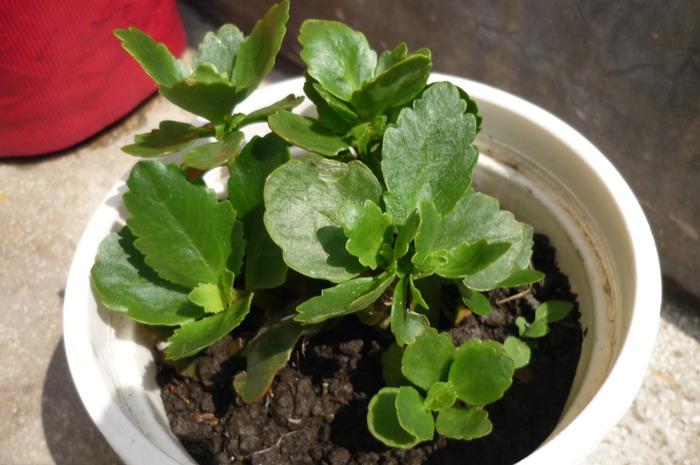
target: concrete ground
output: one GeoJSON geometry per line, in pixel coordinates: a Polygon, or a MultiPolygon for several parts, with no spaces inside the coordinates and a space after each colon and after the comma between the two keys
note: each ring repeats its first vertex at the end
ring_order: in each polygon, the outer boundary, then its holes
{"type": "MultiPolygon", "coordinates": [[[[109,187],[133,164],[134,160],[120,152],[119,147],[131,142],[134,134],[148,131],[163,119],[186,121],[192,117],[157,96],[148,100],[133,113],[95,137],[73,148],[51,156],[0,162],[0,330],[0,340],[5,349],[0,355],[0,366],[5,377],[0,394],[0,465],[85,464],[103,465],[121,463],[87,415],[73,385],[67,365],[62,334],[62,297],[70,263],[83,229],[109,187]]],[[[591,462],[602,465],[640,464],[695,464],[700,456],[700,301],[667,282],[661,323],[654,353],[641,390],[631,409],[602,442],[591,462]]],[[[183,12],[192,35],[199,34],[208,24],[185,5],[183,12]]],[[[288,72],[278,71],[272,79],[286,76],[288,72]]]]}

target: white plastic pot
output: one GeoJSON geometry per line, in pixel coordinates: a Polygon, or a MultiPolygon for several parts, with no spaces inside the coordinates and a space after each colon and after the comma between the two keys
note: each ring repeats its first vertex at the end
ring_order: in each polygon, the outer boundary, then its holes
{"type": "MultiPolygon", "coordinates": [[[[534,226],[535,230],[549,236],[557,251],[559,266],[570,278],[574,292],[578,294],[583,326],[586,330],[581,357],[570,396],[559,423],[548,439],[520,464],[572,464],[581,462],[629,407],[639,389],[651,355],[657,329],[661,299],[661,280],[657,253],[650,229],[636,198],[614,167],[593,145],[565,123],[541,109],[508,93],[465,79],[435,74],[431,80],[449,80],[466,90],[478,102],[485,125],[477,140],[482,154],[474,176],[479,190],[499,198],[503,207],[514,212],[517,218],[534,226]]],[[[126,464],[194,463],[170,431],[160,398],[149,340],[139,325],[100,305],[90,283],[89,272],[101,239],[122,225],[126,214],[120,199],[125,189],[124,178],[111,189],[91,220],[79,244],[68,278],[64,310],[64,335],[68,361],[77,389],[92,419],[126,464]]],[[[291,93],[302,95],[303,79],[294,79],[260,89],[239,110],[244,111],[270,104],[291,93]]],[[[249,134],[267,132],[263,124],[250,129],[249,134]]]]}

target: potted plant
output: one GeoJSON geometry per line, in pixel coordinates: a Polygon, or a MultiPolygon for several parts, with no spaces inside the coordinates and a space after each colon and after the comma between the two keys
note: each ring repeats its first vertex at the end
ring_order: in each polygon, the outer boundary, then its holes
{"type": "MultiPolygon", "coordinates": [[[[626,344],[615,332],[636,322],[625,299],[645,290],[658,310],[658,264],[651,258],[644,264],[645,274],[657,280],[641,289],[637,281],[615,275],[613,260],[620,257],[639,266],[633,251],[654,246],[634,198],[629,211],[603,213],[610,226],[582,222],[601,207],[580,206],[580,190],[605,196],[593,189],[611,180],[592,177],[585,186],[567,186],[572,193],[555,192],[575,174],[591,171],[586,160],[575,159],[546,168],[509,148],[531,153],[543,142],[532,137],[543,130],[534,123],[516,121],[517,131],[482,143],[502,157],[497,161],[483,158],[473,143],[481,124],[482,102],[477,108],[469,82],[432,74],[429,50],[408,53],[404,44],[377,57],[361,34],[335,21],[307,21],[301,29],[302,57],[309,67],[304,78],[271,90],[251,108],[246,100],[271,69],[285,31],[289,2],[274,5],[247,38],[231,25],[207,36],[193,59],[192,72],[139,30],[117,31],[117,35],[155,81],[166,98],[207,120],[196,124],[165,122],[123,150],[136,156],[155,157],[183,153],[177,165],[158,160],[138,162],[123,185],[117,186],[85,234],[94,291],[85,294],[95,331],[91,334],[97,364],[111,368],[92,393],[104,396],[95,419],[127,461],[191,461],[168,430],[153,381],[152,337],[162,341],[164,357],[189,374],[203,350],[234,334],[237,339],[225,349],[245,360],[245,368],[232,383],[243,402],[260,402],[300,341],[359,320],[393,342],[382,351],[384,386],[369,399],[365,425],[378,442],[405,450],[439,435],[468,441],[486,435],[493,429],[485,406],[499,400],[512,384],[515,371],[528,365],[531,343],[570,312],[575,303],[556,300],[540,303],[531,315],[513,318],[513,334],[500,342],[475,339],[456,342],[446,331],[468,315],[486,317],[493,309],[485,291],[533,285],[545,276],[530,267],[534,229],[499,208],[497,200],[475,190],[470,179],[478,158],[485,173],[477,178],[480,188],[493,194],[550,237],[579,297],[583,328],[589,332],[568,406],[550,443],[563,442],[603,391],[603,377],[613,378],[612,360],[624,359],[626,344]],[[629,217],[637,222],[642,235],[614,251],[597,248],[626,234],[629,217]],[[138,428],[118,438],[109,437],[112,425],[135,423],[128,416],[137,418],[138,428]],[[123,443],[144,442],[139,429],[150,439],[133,453],[123,443]],[[299,112],[301,87],[313,106],[299,112]],[[290,156],[289,145],[307,152],[299,158],[290,156]],[[597,342],[609,336],[617,337],[620,345],[597,342]],[[133,320],[151,328],[145,334],[133,320]],[[615,239],[600,239],[609,229],[615,239]]],[[[66,294],[67,316],[77,308],[71,283],[79,278],[85,291],[86,265],[77,259],[66,294]]],[[[641,332],[646,339],[642,366],[648,360],[654,326],[652,317],[641,332]]],[[[72,370],[79,365],[70,332],[67,322],[66,343],[72,370]]],[[[549,135],[545,155],[572,149],[549,135]]],[[[500,117],[495,125],[510,126],[520,117],[517,108],[500,117]]],[[[490,89],[480,88],[487,107],[498,108],[488,102],[490,89]]],[[[547,454],[545,446],[526,460],[547,454]]]]}

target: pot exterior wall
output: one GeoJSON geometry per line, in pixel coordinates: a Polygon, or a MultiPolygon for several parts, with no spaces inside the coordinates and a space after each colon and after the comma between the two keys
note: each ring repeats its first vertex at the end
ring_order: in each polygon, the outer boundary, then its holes
{"type": "MultiPolygon", "coordinates": [[[[638,3],[630,0],[580,2],[576,0],[528,2],[524,0],[501,2],[450,0],[386,0],[378,1],[306,0],[293,3],[285,46],[287,56],[298,57],[297,30],[304,19],[312,17],[342,21],[366,34],[375,49],[382,50],[395,47],[400,41],[408,41],[409,50],[428,46],[434,51],[435,70],[474,79],[521,96],[562,118],[594,143],[616,165],[639,198],[652,227],[660,252],[664,274],[692,293],[700,296],[700,214],[700,93],[700,3],[695,0],[638,3]]],[[[248,30],[275,0],[201,0],[197,3],[225,22],[232,22],[248,30]]]]}

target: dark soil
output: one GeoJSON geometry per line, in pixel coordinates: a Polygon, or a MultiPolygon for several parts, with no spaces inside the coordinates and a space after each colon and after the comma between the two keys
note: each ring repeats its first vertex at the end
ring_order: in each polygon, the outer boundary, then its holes
{"type": "MultiPolygon", "coordinates": [[[[158,380],[172,430],[185,447],[200,464],[300,465],[305,464],[347,465],[405,464],[512,464],[532,452],[548,435],[557,423],[572,383],[580,353],[582,338],[578,307],[565,320],[553,326],[550,334],[532,345],[533,352],[530,365],[516,373],[513,385],[502,399],[488,407],[494,431],[487,437],[471,441],[457,441],[440,438],[408,450],[388,448],[372,437],[366,426],[366,408],[371,397],[383,386],[380,357],[388,341],[375,330],[361,324],[353,317],[348,317],[333,329],[303,340],[295,350],[290,361],[277,376],[269,393],[257,404],[244,404],[232,389],[232,378],[245,366],[228,355],[236,341],[230,336],[208,349],[200,362],[198,380],[179,375],[168,365],[159,362],[158,380]]],[[[544,236],[536,236],[533,263],[536,268],[546,273],[548,277],[521,297],[504,302],[487,317],[468,316],[452,333],[456,345],[469,338],[504,340],[509,335],[518,335],[514,319],[523,314],[531,322],[536,305],[543,301],[555,299],[574,301],[567,279],[556,267],[554,252],[544,236]]],[[[510,296],[502,293],[489,296],[494,303],[510,296]]]]}

